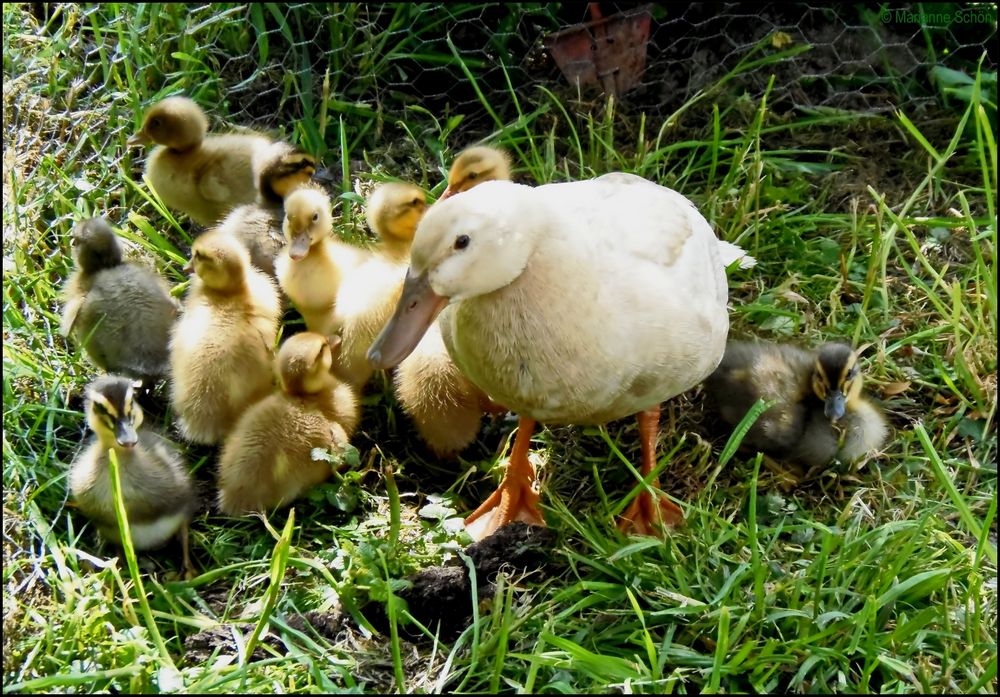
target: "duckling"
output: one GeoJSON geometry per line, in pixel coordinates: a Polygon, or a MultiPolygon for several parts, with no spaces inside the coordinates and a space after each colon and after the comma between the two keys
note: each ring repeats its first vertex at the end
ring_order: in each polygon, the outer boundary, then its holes
{"type": "Polygon", "coordinates": [[[194,240],[191,263],[185,269],[196,273],[185,302],[183,314],[173,328],[170,343],[170,361],[172,373],[171,400],[178,417],[178,429],[188,441],[210,444],[221,442],[245,409],[268,394],[272,386],[272,355],[277,333],[280,304],[277,289],[269,276],[251,266],[248,251],[232,237],[218,232],[209,232],[194,240]]]}
{"type": "Polygon", "coordinates": [[[94,520],[101,535],[113,543],[121,544],[111,485],[109,449],[117,455],[122,495],[134,546],[138,550],[154,549],[176,534],[180,537],[183,551],[183,568],[188,579],[195,574],[189,558],[187,526],[199,503],[192,480],[175,444],[143,425],[143,412],[135,398],[135,390],[141,383],[122,376],[105,375],[92,382],[86,389],[86,418],[95,436],[73,461],[69,475],[69,488],[80,510],[94,520]]]}
{"type": "Polygon", "coordinates": [[[717,405],[723,420],[735,426],[759,397],[776,403],[760,416],[744,437],[743,444],[773,456],[810,467],[822,467],[836,460],[851,462],[882,446],[888,436],[888,427],[882,412],[863,395],[863,378],[857,356],[850,346],[840,343],[825,343],[812,353],[790,345],[765,343],[731,342],[727,347],[721,363],[705,383],[709,395],[717,405]]]}
{"type": "Polygon", "coordinates": [[[226,441],[219,462],[219,507],[224,513],[235,515],[264,510],[287,504],[332,474],[329,462],[312,458],[312,449],[344,446],[356,428],[359,417],[358,403],[353,389],[338,381],[331,372],[338,341],[336,337],[330,339],[311,332],[303,332],[290,337],[281,346],[276,361],[281,389],[249,408],[243,415],[226,441]]]}
{"type": "Polygon", "coordinates": [[[71,232],[75,270],[66,283],[64,291],[65,304],[60,329],[64,337],[73,336],[98,366],[107,371],[124,374],[150,383],[167,373],[169,332],[178,315],[178,304],[170,295],[168,285],[151,269],[123,261],[123,252],[119,240],[105,219],[98,217],[79,222],[71,232]]]}
{"type": "Polygon", "coordinates": [[[405,412],[413,421],[422,439],[439,458],[451,457],[460,452],[474,440],[479,431],[484,410],[492,407],[484,393],[459,370],[450,356],[444,343],[439,325],[435,323],[431,325],[412,353],[396,367],[393,382],[396,396],[405,412]]]}
{"type": "Polygon", "coordinates": [[[485,181],[500,180],[509,181],[511,177],[511,163],[510,156],[504,151],[488,146],[475,146],[463,150],[456,158],[449,171],[447,187],[439,200],[444,200],[455,194],[465,191],[485,181]]]}
{"type": "Polygon", "coordinates": [[[283,142],[277,142],[260,152],[253,162],[258,191],[257,201],[234,208],[217,226],[217,230],[236,236],[249,251],[253,265],[271,276],[275,276],[275,260],[286,242],[282,228],[284,213],[282,205],[284,198],[295,189],[309,182],[315,170],[316,162],[313,157],[283,142]]]}
{"type": "Polygon", "coordinates": [[[258,203],[269,203],[280,206],[291,192],[303,185],[310,184],[316,172],[317,161],[313,156],[287,143],[278,141],[272,144],[267,148],[257,154],[253,164],[256,187],[258,194],[258,203]]]}
{"type": "Polygon", "coordinates": [[[258,197],[253,168],[254,157],[270,145],[271,139],[257,134],[208,134],[208,120],[200,106],[187,97],[173,96],[156,103],[146,112],[141,129],[128,140],[129,146],[156,143],[157,147],[147,159],[145,170],[151,184],[167,207],[185,213],[197,224],[207,226],[215,224],[236,206],[253,202],[258,197]]]}
{"type": "Polygon", "coordinates": [[[369,224],[381,241],[373,252],[368,252],[364,260],[353,269],[346,272],[341,280],[335,301],[334,323],[340,330],[342,342],[337,359],[337,375],[359,389],[372,377],[373,369],[366,357],[366,351],[391,315],[400,294],[408,262],[409,246],[417,225],[426,207],[425,193],[415,185],[400,183],[388,183],[380,186],[370,196],[366,207],[369,224]]]}
{"type": "Polygon", "coordinates": [[[363,251],[333,237],[331,206],[329,196],[320,187],[302,186],[291,193],[285,200],[285,214],[283,229],[288,244],[277,257],[275,264],[276,275],[282,290],[295,304],[305,321],[308,330],[327,336],[334,334],[337,329],[334,313],[338,289],[345,273],[359,264],[365,257],[363,251]]]}

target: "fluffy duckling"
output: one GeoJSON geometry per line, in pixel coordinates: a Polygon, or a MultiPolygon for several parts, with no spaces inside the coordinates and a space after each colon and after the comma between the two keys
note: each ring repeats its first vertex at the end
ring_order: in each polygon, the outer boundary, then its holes
{"type": "MultiPolygon", "coordinates": [[[[486,181],[511,181],[511,165],[510,156],[504,151],[488,146],[474,146],[462,151],[456,158],[449,172],[447,187],[440,200],[446,199],[453,195],[470,189],[486,181]]],[[[747,253],[739,246],[720,239],[718,243],[720,260],[725,269],[738,260],[739,268],[748,269],[756,265],[756,259],[747,253]]],[[[648,181],[636,175],[619,172],[613,172],[597,178],[618,186],[648,181]]]]}
{"type": "Polygon", "coordinates": [[[167,207],[187,214],[196,223],[203,226],[214,225],[236,206],[253,202],[257,197],[257,187],[254,176],[253,159],[271,144],[270,138],[254,134],[208,134],[208,120],[200,106],[187,97],[173,96],[156,103],[146,112],[141,129],[129,139],[128,145],[147,145],[155,142],[158,146],[147,159],[145,170],[151,184],[167,207]]]}
{"type": "Polygon", "coordinates": [[[449,355],[442,337],[440,326],[435,323],[430,326],[413,351],[396,368],[393,381],[396,395],[404,411],[413,421],[421,437],[438,457],[452,457],[469,445],[479,432],[484,410],[503,411],[490,403],[486,395],[461,372],[449,355]]]}
{"type": "Polygon", "coordinates": [[[60,330],[64,337],[72,336],[83,347],[94,362],[105,371],[123,374],[152,383],[167,372],[169,331],[178,316],[178,305],[170,295],[168,285],[152,270],[136,264],[124,262],[122,248],[117,237],[105,219],[97,217],[79,222],[71,232],[75,270],[68,280],[64,290],[65,303],[60,330]]]}
{"type": "Polygon", "coordinates": [[[315,171],[316,162],[313,157],[283,142],[277,142],[260,152],[253,162],[258,191],[258,199],[253,203],[242,205],[232,210],[217,226],[218,230],[235,236],[248,248],[253,266],[275,277],[275,260],[285,245],[285,238],[282,228],[284,216],[283,204],[284,198],[297,188],[309,183],[315,171]]]}
{"type": "Polygon", "coordinates": [[[760,416],[744,437],[744,444],[773,456],[811,467],[822,467],[836,460],[851,462],[882,446],[888,436],[888,427],[882,412],[863,395],[863,378],[857,356],[850,346],[839,343],[825,343],[812,353],[790,345],[766,343],[732,342],[727,346],[722,362],[705,383],[709,395],[717,405],[723,420],[735,426],[760,397],[776,403],[760,416]]]}
{"type": "Polygon", "coordinates": [[[334,334],[337,329],[334,312],[339,286],[345,273],[359,264],[365,257],[363,251],[333,237],[331,203],[326,191],[314,186],[303,186],[292,192],[285,200],[283,230],[288,243],[276,259],[275,270],[281,288],[296,306],[305,321],[308,330],[327,336],[334,334]]]}
{"type": "Polygon", "coordinates": [[[280,390],[254,405],[244,413],[226,442],[219,460],[219,507],[224,513],[235,515],[264,510],[287,504],[315,485],[325,480],[332,473],[329,461],[312,459],[312,449],[336,447],[346,444],[357,426],[359,414],[355,391],[332,376],[332,370],[337,341],[308,331],[294,335],[285,341],[278,353],[277,370],[281,386],[280,390]]]}
{"type": "Polygon", "coordinates": [[[223,441],[244,409],[269,394],[272,386],[272,351],[276,338],[280,305],[277,289],[269,277],[252,267],[247,250],[230,236],[210,231],[196,239],[192,249],[192,260],[186,269],[196,273],[184,305],[184,311],[171,333],[170,360],[172,374],[171,395],[179,429],[186,439],[196,443],[213,444],[223,441]]]}
{"type": "Polygon", "coordinates": [[[259,152],[253,163],[254,173],[259,202],[280,206],[291,192],[301,186],[311,183],[316,171],[317,162],[313,156],[287,143],[278,141],[272,144],[267,148],[259,152]]]}
{"type": "Polygon", "coordinates": [[[511,163],[510,156],[504,151],[488,146],[475,146],[463,150],[456,158],[449,171],[447,187],[439,200],[444,200],[455,194],[465,191],[485,181],[500,180],[507,181],[511,180],[511,163]]]}
{"type": "Polygon", "coordinates": [[[378,246],[358,265],[344,274],[336,294],[334,324],[339,328],[342,342],[337,360],[337,375],[359,389],[371,378],[373,369],[366,357],[367,350],[389,318],[399,298],[408,262],[409,246],[417,225],[426,207],[425,193],[415,185],[400,183],[388,183],[380,186],[370,196],[366,207],[369,224],[380,240],[378,246]]]}
{"type": "Polygon", "coordinates": [[[95,436],[73,461],[69,475],[69,488],[80,510],[94,520],[101,535],[116,544],[121,544],[111,485],[108,450],[114,450],[118,461],[122,494],[135,549],[146,550],[160,546],[176,534],[182,542],[184,570],[188,579],[194,575],[188,552],[187,525],[198,505],[198,499],[190,476],[174,444],[150,429],[142,427],[143,413],[133,392],[140,384],[122,376],[106,375],[92,382],[86,389],[86,418],[95,436]]]}
{"type": "MultiPolygon", "coordinates": [[[[365,353],[390,318],[401,293],[409,257],[409,249],[418,224],[426,208],[424,192],[412,184],[388,183],[377,188],[366,203],[369,225],[382,241],[373,256],[343,278],[336,300],[336,315],[343,341],[337,360],[337,374],[359,389],[367,382],[373,371],[365,353]]],[[[474,440],[480,426],[485,395],[462,375],[448,355],[437,326],[432,325],[413,353],[400,363],[394,374],[395,391],[404,411],[414,422],[420,435],[434,453],[441,457],[453,456],[474,440]]]]}

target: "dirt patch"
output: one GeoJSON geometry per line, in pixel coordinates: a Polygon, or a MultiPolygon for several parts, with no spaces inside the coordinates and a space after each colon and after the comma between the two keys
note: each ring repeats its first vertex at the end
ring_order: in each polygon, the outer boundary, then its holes
{"type": "MultiPolygon", "coordinates": [[[[476,579],[477,603],[492,597],[497,574],[501,572],[516,575],[529,575],[537,580],[553,572],[553,559],[550,552],[557,536],[551,529],[516,522],[500,529],[489,537],[468,547],[465,551],[475,569],[476,579]]],[[[439,630],[441,638],[447,641],[456,638],[468,625],[472,617],[472,580],[467,566],[460,559],[453,564],[432,567],[407,578],[411,585],[396,595],[406,601],[410,614],[433,632],[439,630]]],[[[382,603],[371,603],[363,609],[366,616],[379,631],[388,632],[388,621],[382,603]]],[[[412,639],[422,635],[417,630],[403,627],[404,633],[412,639]]]]}

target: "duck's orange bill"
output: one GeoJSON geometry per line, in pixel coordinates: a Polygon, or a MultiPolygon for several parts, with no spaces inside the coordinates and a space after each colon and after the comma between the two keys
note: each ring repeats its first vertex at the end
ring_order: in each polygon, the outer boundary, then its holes
{"type": "Polygon", "coordinates": [[[448,299],[436,294],[431,287],[426,274],[415,275],[411,268],[407,274],[400,299],[392,317],[369,349],[367,355],[369,361],[376,369],[386,369],[396,366],[412,352],[436,317],[448,303],[448,299]]]}

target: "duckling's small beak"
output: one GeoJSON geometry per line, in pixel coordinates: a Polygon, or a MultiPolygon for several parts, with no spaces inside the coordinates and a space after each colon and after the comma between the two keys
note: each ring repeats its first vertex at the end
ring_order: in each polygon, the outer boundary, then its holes
{"type": "Polygon", "coordinates": [[[369,362],[377,369],[390,368],[398,364],[411,353],[436,317],[448,303],[448,299],[435,293],[431,287],[427,273],[416,275],[411,268],[407,274],[400,299],[392,317],[370,348],[367,354],[369,362]]]}
{"type": "Polygon", "coordinates": [[[118,445],[125,448],[131,448],[135,446],[138,440],[137,432],[129,421],[123,419],[116,422],[115,436],[118,445]]]}
{"type": "Polygon", "coordinates": [[[141,145],[148,145],[152,143],[152,139],[142,131],[134,133],[127,141],[128,147],[133,147],[141,145]]]}
{"type": "Polygon", "coordinates": [[[824,407],[824,413],[827,418],[834,422],[838,421],[844,416],[846,409],[846,398],[843,392],[839,390],[830,390],[827,394],[824,407]]]}
{"type": "Polygon", "coordinates": [[[444,192],[438,200],[438,201],[442,201],[452,196],[459,192],[448,186],[444,192]]]}
{"type": "Polygon", "coordinates": [[[195,270],[194,265],[194,260],[192,259],[182,268],[182,272],[188,275],[192,274],[195,270]]]}
{"type": "Polygon", "coordinates": [[[300,260],[306,256],[311,245],[311,238],[307,230],[295,235],[292,240],[289,250],[289,255],[292,260],[300,260]]]}

